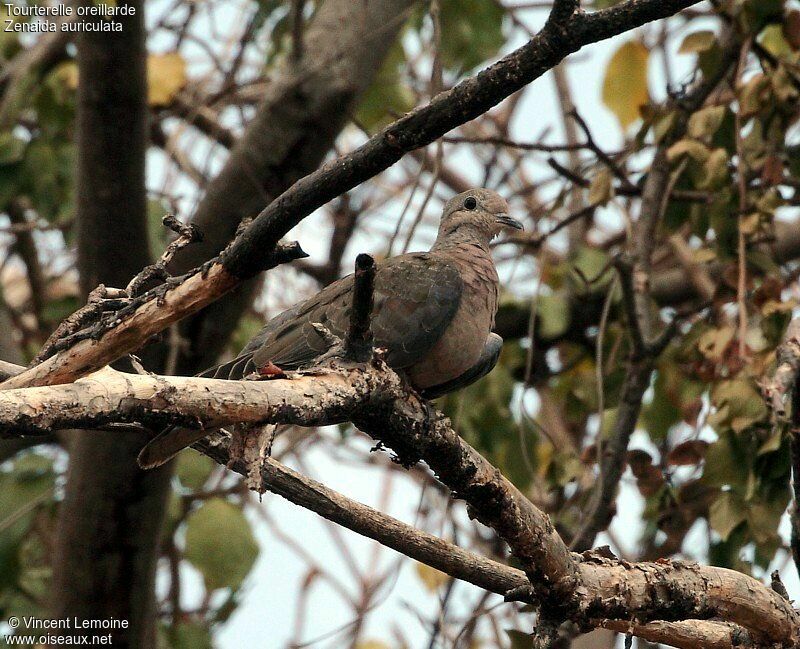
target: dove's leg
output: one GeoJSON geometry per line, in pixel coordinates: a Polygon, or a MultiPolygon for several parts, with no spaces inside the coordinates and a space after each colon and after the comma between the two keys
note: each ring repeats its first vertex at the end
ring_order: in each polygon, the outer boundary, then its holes
{"type": "Polygon", "coordinates": [[[503,339],[498,334],[490,333],[487,339],[479,360],[468,370],[456,378],[441,384],[424,389],[419,393],[426,399],[434,399],[467,386],[473,383],[490,372],[498,362],[503,343],[503,339]]]}

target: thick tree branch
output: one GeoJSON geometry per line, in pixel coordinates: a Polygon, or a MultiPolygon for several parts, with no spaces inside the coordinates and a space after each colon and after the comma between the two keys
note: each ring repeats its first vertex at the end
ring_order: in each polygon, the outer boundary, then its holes
{"type": "MultiPolygon", "coordinates": [[[[788,644],[797,641],[800,620],[787,601],[758,581],[734,571],[681,562],[627,563],[586,554],[582,557],[570,554],[544,515],[502,477],[497,470],[453,432],[447,420],[436,414],[431,421],[427,407],[404,388],[399,378],[379,361],[362,368],[323,368],[278,380],[233,382],[210,379],[123,374],[110,369],[68,385],[24,389],[0,393],[0,428],[7,434],[15,426],[58,426],[85,420],[90,413],[95,422],[118,420],[176,421],[215,426],[233,421],[317,424],[338,422],[351,417],[380,439],[392,445],[406,465],[422,458],[458,497],[465,500],[476,517],[496,529],[525,566],[532,593],[545,609],[564,608],[578,623],[590,626],[609,620],[636,620],[640,631],[656,639],[662,627],[662,639],[683,638],[677,646],[694,647],[702,625],[655,627],[647,623],[718,617],[747,628],[757,640],[788,644]],[[567,599],[557,602],[547,599],[561,592],[567,599]]],[[[267,460],[261,469],[263,486],[346,526],[456,576],[496,592],[525,592],[523,573],[468,553],[358,504],[267,460]]],[[[202,449],[220,462],[231,460],[224,445],[202,442],[202,449]]],[[[722,637],[718,625],[710,625],[707,632],[722,637]]],[[[240,460],[232,465],[236,470],[247,472],[240,460]]]]}
{"type": "MultiPolygon", "coordinates": [[[[26,371],[0,384],[0,390],[29,386],[67,383],[98,370],[129,352],[134,351],[151,337],[156,335],[188,313],[193,313],[214,301],[217,295],[226,293],[238,283],[220,264],[212,264],[207,268],[191,275],[174,288],[172,282],[157,287],[98,325],[84,329],[61,341],[61,351],[26,371]]],[[[271,266],[307,256],[297,244],[284,244],[263,259],[266,265],[271,266]]],[[[54,345],[53,352],[60,348],[54,345]]]]}

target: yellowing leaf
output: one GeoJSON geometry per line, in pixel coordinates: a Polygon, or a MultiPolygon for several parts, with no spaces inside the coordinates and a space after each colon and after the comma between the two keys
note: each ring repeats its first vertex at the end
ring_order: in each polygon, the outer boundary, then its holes
{"type": "Polygon", "coordinates": [[[614,191],[611,171],[606,167],[602,167],[595,175],[592,179],[589,189],[589,193],[588,198],[590,205],[604,206],[613,197],[614,191]]]}
{"type": "Polygon", "coordinates": [[[699,141],[692,139],[684,139],[678,141],[668,149],[667,154],[669,161],[672,162],[686,154],[698,163],[705,163],[709,157],[710,153],[707,147],[699,141]]]}
{"type": "Polygon", "coordinates": [[[773,55],[778,58],[791,56],[792,50],[790,45],[784,37],[783,28],[781,24],[775,24],[766,26],[761,34],[760,42],[763,47],[773,55]]]}
{"type": "Polygon", "coordinates": [[[712,250],[708,248],[700,248],[692,251],[692,260],[696,263],[701,264],[705,264],[716,260],[717,254],[712,250]]]}
{"type": "Polygon", "coordinates": [[[150,106],[165,106],[170,104],[176,95],[185,85],[187,81],[186,66],[185,59],[179,54],[175,52],[157,55],[149,55],[147,62],[148,88],[148,102],[150,106]]]}
{"type": "Polygon", "coordinates": [[[723,148],[717,148],[712,151],[701,172],[695,183],[699,189],[716,189],[726,184],[728,179],[728,166],[729,158],[727,150],[723,148]]]}
{"type": "Polygon", "coordinates": [[[53,70],[53,74],[67,87],[73,90],[77,89],[79,80],[77,63],[73,61],[68,61],[60,64],[53,70]]]}
{"type": "Polygon", "coordinates": [[[726,113],[726,106],[711,106],[698,111],[690,116],[688,127],[688,133],[692,138],[710,140],[713,135],[717,132],[723,121],[726,113]]]}
{"type": "Polygon", "coordinates": [[[381,641],[372,639],[367,639],[369,640],[360,641],[355,645],[355,649],[390,649],[389,645],[381,641]]]}
{"type": "Polygon", "coordinates": [[[449,580],[449,576],[442,572],[425,564],[417,562],[415,568],[418,576],[427,590],[431,592],[435,592],[449,580]]]}
{"type": "Polygon", "coordinates": [[[713,47],[716,41],[716,36],[714,32],[706,30],[702,30],[688,34],[684,39],[678,49],[678,53],[698,53],[707,51],[713,47]]]}
{"type": "Polygon", "coordinates": [[[725,326],[718,329],[712,329],[707,331],[700,336],[697,343],[698,349],[705,358],[713,361],[717,361],[721,359],[734,337],[735,331],[732,326],[725,326]]]}
{"type": "Polygon", "coordinates": [[[602,91],[602,99],[604,103],[615,115],[619,121],[622,129],[625,130],[640,117],[640,107],[648,103],[649,97],[647,78],[649,51],[643,44],[637,41],[628,41],[617,50],[611,59],[606,70],[602,91]]]}
{"type": "Polygon", "coordinates": [[[657,143],[661,143],[669,132],[671,131],[675,121],[675,112],[670,112],[658,118],[657,118],[653,125],[653,132],[654,138],[657,143]]]}
{"type": "Polygon", "coordinates": [[[761,220],[761,215],[757,212],[742,217],[740,224],[740,230],[745,234],[749,235],[755,233],[759,228],[761,220]]]}
{"type": "Polygon", "coordinates": [[[762,74],[758,74],[747,81],[738,91],[741,118],[744,119],[757,113],[766,99],[765,95],[769,82],[769,78],[762,74]]]}

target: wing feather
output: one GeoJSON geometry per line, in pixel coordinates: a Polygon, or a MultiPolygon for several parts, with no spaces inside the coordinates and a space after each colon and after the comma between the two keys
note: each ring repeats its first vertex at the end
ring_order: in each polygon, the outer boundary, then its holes
{"type": "MultiPolygon", "coordinates": [[[[432,253],[413,253],[388,259],[378,265],[375,281],[375,301],[373,311],[373,330],[376,345],[387,349],[387,361],[394,369],[402,369],[418,362],[440,338],[456,313],[462,292],[462,281],[458,270],[452,262],[432,253]]],[[[330,285],[308,300],[276,316],[253,338],[236,358],[224,364],[206,371],[202,375],[220,378],[239,379],[270,362],[284,370],[293,370],[308,366],[330,348],[311,323],[321,323],[332,333],[341,338],[345,335],[349,322],[354,277],[350,275],[330,285]]]]}

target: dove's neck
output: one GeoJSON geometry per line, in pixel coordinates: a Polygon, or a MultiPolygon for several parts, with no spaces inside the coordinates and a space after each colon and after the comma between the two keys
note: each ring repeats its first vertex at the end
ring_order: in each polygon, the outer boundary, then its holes
{"type": "Polygon", "coordinates": [[[458,249],[472,249],[477,254],[479,250],[486,255],[490,255],[489,244],[489,240],[485,233],[479,229],[466,226],[461,226],[456,230],[443,235],[440,233],[431,249],[431,252],[444,251],[458,249]]]}

